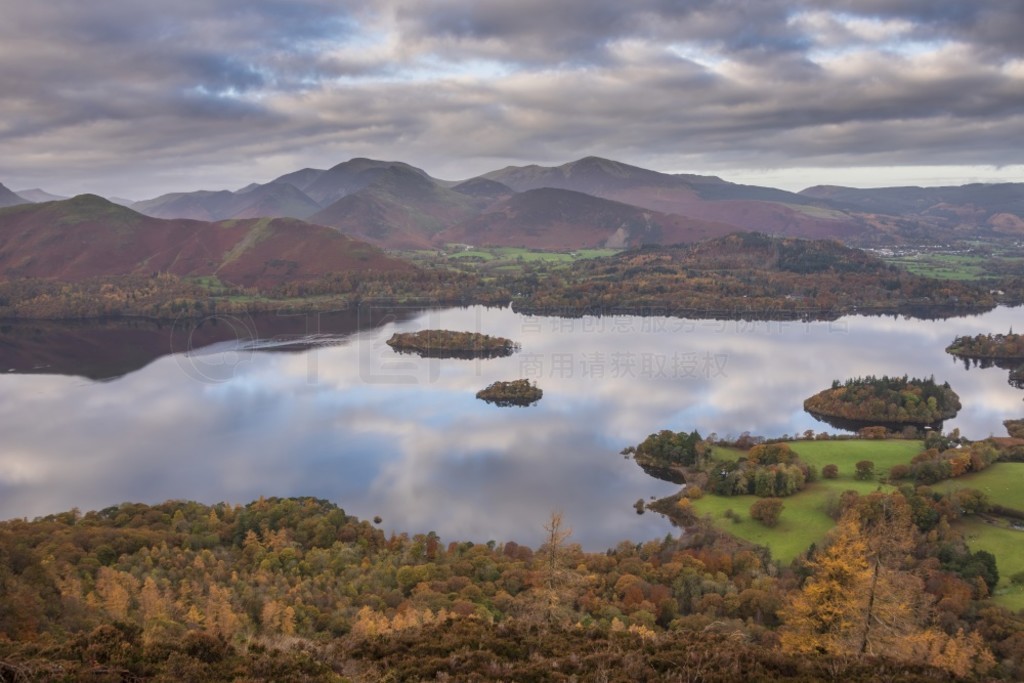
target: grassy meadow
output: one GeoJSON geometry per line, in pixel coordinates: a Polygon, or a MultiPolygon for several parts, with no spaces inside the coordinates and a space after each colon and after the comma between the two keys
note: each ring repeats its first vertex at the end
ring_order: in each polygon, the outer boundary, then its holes
{"type": "MultiPolygon", "coordinates": [[[[878,482],[893,465],[908,462],[924,448],[922,442],[910,440],[825,440],[789,442],[790,447],[805,461],[821,470],[825,465],[834,464],[840,469],[838,479],[820,479],[797,494],[783,499],[784,507],[777,527],[769,528],[750,518],[749,508],[758,498],[752,495],[727,497],[708,494],[692,503],[698,514],[709,516],[717,527],[744,540],[771,548],[773,558],[787,564],[814,543],[821,543],[835,523],[827,512],[830,504],[844,491],[852,490],[862,494],[893,488],[878,482]],[[876,477],[868,482],[854,479],[855,463],[861,460],[874,461],[876,477]],[[726,514],[730,509],[740,521],[735,521],[726,514]]],[[[1013,528],[1007,520],[974,517],[958,522],[972,551],[985,550],[996,556],[1001,580],[993,600],[999,604],[1013,610],[1024,609],[1024,585],[1015,585],[1009,580],[1013,575],[1024,571],[1024,531],[1013,528]]],[[[992,503],[1024,511],[1024,463],[997,463],[985,471],[942,482],[932,488],[944,492],[961,488],[974,488],[985,492],[992,503]]],[[[720,459],[734,459],[743,453],[735,449],[716,449],[715,456],[720,459]]]]}
{"type": "MultiPolygon", "coordinates": [[[[892,465],[909,462],[923,447],[922,442],[914,440],[807,440],[790,442],[790,447],[806,462],[821,470],[825,465],[834,464],[840,469],[837,479],[820,479],[795,495],[784,498],[784,508],[777,527],[769,528],[749,517],[749,507],[757,500],[756,496],[719,496],[708,494],[693,503],[698,515],[710,515],[716,526],[742,539],[769,547],[775,559],[786,564],[814,543],[820,543],[835,522],[827,513],[829,503],[845,491],[852,490],[862,494],[889,489],[878,482],[879,476],[886,474],[892,465]],[[867,482],[854,477],[855,463],[862,460],[872,460],[875,464],[876,478],[867,482]],[[731,509],[742,519],[738,523],[724,514],[731,509]]],[[[715,449],[716,457],[725,459],[737,457],[743,453],[734,449],[715,449]]]]}

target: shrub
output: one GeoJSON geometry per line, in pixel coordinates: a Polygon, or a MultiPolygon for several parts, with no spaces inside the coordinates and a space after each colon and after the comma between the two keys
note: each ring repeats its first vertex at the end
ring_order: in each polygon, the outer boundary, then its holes
{"type": "Polygon", "coordinates": [[[863,460],[856,463],[855,468],[856,469],[855,476],[858,480],[871,480],[874,476],[874,465],[873,461],[867,460],[863,460]]]}
{"type": "Polygon", "coordinates": [[[838,478],[839,473],[838,466],[834,464],[826,464],[822,469],[821,474],[823,478],[828,479],[834,479],[838,478]]]}
{"type": "Polygon", "coordinates": [[[890,468],[888,476],[892,480],[899,480],[908,478],[911,473],[911,466],[904,464],[897,464],[890,468]]]}
{"type": "Polygon", "coordinates": [[[784,508],[783,500],[776,498],[764,498],[753,503],[750,508],[750,516],[760,522],[767,527],[773,527],[777,525],[780,516],[784,508]]]}
{"type": "Polygon", "coordinates": [[[700,486],[693,484],[687,486],[684,490],[684,494],[688,499],[694,500],[702,498],[704,494],[702,489],[700,486]]]}
{"type": "Polygon", "coordinates": [[[884,439],[887,437],[888,433],[884,426],[867,426],[869,427],[864,427],[858,430],[858,435],[864,439],[884,439]]]}

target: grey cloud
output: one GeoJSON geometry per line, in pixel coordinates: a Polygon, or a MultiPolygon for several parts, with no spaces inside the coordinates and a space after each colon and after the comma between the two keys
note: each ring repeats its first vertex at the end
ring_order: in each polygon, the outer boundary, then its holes
{"type": "Polygon", "coordinates": [[[843,0],[839,2],[815,0],[813,4],[822,9],[841,11],[856,16],[906,20],[913,25],[912,35],[917,39],[928,40],[950,39],[968,43],[985,52],[993,59],[1001,60],[1008,54],[1019,56],[1024,54],[1024,0],[978,0],[973,2],[966,0],[843,0]]]}
{"type": "Polygon", "coordinates": [[[67,192],[88,190],[143,196],[210,183],[215,187],[240,186],[304,166],[327,166],[354,155],[404,159],[446,177],[463,177],[509,163],[562,161],[592,153],[671,169],[866,164],[1020,164],[1012,144],[1024,118],[1024,68],[1021,64],[1024,11],[1023,0],[802,0],[724,0],[548,1],[392,0],[373,4],[328,0],[193,0],[138,2],[134,0],[54,1],[11,6],[0,25],[0,181],[67,192]],[[863,19],[895,23],[891,39],[918,41],[918,54],[902,55],[885,31],[877,41],[861,35],[848,23],[863,19]]]}
{"type": "Polygon", "coordinates": [[[708,0],[677,2],[662,0],[639,0],[627,3],[604,0],[569,0],[555,3],[544,0],[529,0],[514,3],[497,0],[470,3],[463,0],[435,0],[429,3],[412,0],[401,4],[398,14],[408,39],[418,42],[420,49],[443,51],[449,54],[493,58],[499,55],[512,62],[537,63],[604,64],[608,59],[608,45],[621,40],[691,41],[741,53],[762,54],[800,50],[807,46],[807,40],[787,25],[788,5],[774,1],[708,0]]]}

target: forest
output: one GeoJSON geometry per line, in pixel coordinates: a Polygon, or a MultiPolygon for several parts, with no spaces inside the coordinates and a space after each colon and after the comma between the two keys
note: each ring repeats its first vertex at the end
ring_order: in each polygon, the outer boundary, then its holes
{"type": "Polygon", "coordinates": [[[517,311],[574,317],[586,314],[630,313],[723,318],[778,319],[831,319],[853,312],[898,313],[927,317],[988,310],[1001,301],[987,288],[974,283],[923,277],[889,265],[872,255],[829,241],[771,237],[757,233],[739,233],[693,245],[672,247],[646,246],[599,258],[576,260],[569,265],[540,258],[509,269],[488,270],[465,259],[430,260],[419,257],[413,270],[339,272],[316,279],[262,287],[226,285],[214,277],[181,278],[160,272],[147,276],[107,276],[68,284],[37,277],[0,281],[0,318],[76,318],[139,316],[166,319],[202,317],[213,311],[234,312],[308,311],[357,305],[366,301],[426,305],[512,305],[517,311]]]}
{"type": "Polygon", "coordinates": [[[961,407],[959,397],[946,382],[939,386],[933,378],[923,379],[885,376],[881,377],[868,376],[848,379],[844,382],[834,381],[831,387],[805,400],[803,408],[813,415],[840,419],[860,423],[864,426],[880,424],[909,425],[933,425],[956,415],[961,407]]]}
{"type": "Polygon", "coordinates": [[[887,264],[869,254],[833,242],[770,237],[759,233],[739,233],[689,246],[665,247],[644,246],[609,258],[578,261],[571,268],[553,271],[531,286],[520,288],[512,306],[519,311],[572,316],[600,313],[642,313],[713,318],[786,319],[829,319],[851,312],[902,313],[927,317],[955,311],[988,310],[997,302],[989,290],[968,283],[917,276],[887,264]]]}
{"type": "Polygon", "coordinates": [[[83,514],[76,510],[33,520],[0,522],[0,675],[4,680],[173,681],[568,680],[879,680],[1019,679],[1024,672],[1024,619],[986,601],[999,572],[988,553],[971,553],[949,522],[963,513],[948,497],[907,486],[896,493],[846,496],[829,540],[786,566],[775,563],[764,548],[750,547],[696,520],[684,535],[640,543],[624,542],[604,552],[587,552],[572,542],[569,521],[554,512],[545,527],[545,543],[534,549],[513,542],[445,542],[434,534],[389,535],[324,500],[264,498],[243,506],[172,501],[158,505],[124,504],[83,514]]]}
{"type": "Polygon", "coordinates": [[[68,319],[142,317],[164,320],[205,317],[214,313],[311,312],[353,307],[365,304],[461,305],[471,303],[505,306],[512,295],[500,285],[472,274],[440,270],[418,270],[413,272],[339,273],[308,282],[295,282],[267,288],[228,286],[213,278],[182,278],[170,275],[100,277],[72,283],[36,278],[0,281],[0,319],[68,319]]]}

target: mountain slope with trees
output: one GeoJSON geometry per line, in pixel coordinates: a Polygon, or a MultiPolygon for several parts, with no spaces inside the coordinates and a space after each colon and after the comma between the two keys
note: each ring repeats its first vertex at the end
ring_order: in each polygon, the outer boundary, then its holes
{"type": "Polygon", "coordinates": [[[747,316],[759,319],[835,316],[856,311],[913,313],[923,315],[960,310],[984,310],[996,304],[991,292],[960,282],[934,280],[902,271],[870,254],[833,241],[778,238],[756,233],[738,233],[688,246],[669,247],[651,246],[622,252],[614,257],[575,262],[571,268],[553,273],[513,301],[516,309],[529,312],[557,311],[563,314],[609,311],[644,311],[668,315],[747,316]]]}
{"type": "Polygon", "coordinates": [[[287,282],[315,280],[340,271],[361,272],[369,271],[410,272],[415,267],[329,228],[290,219],[247,219],[211,223],[181,219],[165,220],[148,217],[93,195],[83,195],[64,201],[22,205],[0,210],[0,272],[5,280],[41,278],[72,282],[107,276],[166,274],[185,277],[215,276],[225,282],[245,286],[271,287],[287,282]]]}

